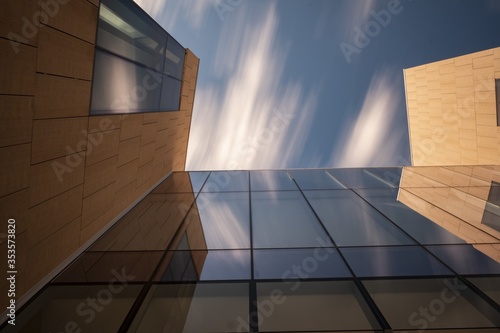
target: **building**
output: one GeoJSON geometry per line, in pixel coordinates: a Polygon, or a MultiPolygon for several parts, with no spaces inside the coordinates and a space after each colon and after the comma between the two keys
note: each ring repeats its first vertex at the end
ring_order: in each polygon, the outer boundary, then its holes
{"type": "Polygon", "coordinates": [[[500,60],[500,48],[495,48],[427,64],[404,70],[404,74],[412,161],[412,166],[485,165],[500,165],[500,132],[498,118],[499,111],[500,60]]]}
{"type": "MultiPolygon", "coordinates": [[[[101,234],[173,171],[184,170],[199,60],[189,49],[185,49],[132,1],[92,0],[23,0],[19,1],[3,1],[0,23],[0,176],[1,253],[7,253],[7,222],[15,219],[16,243],[15,272],[16,270],[15,298],[19,307],[49,281],[101,234]]],[[[0,304],[4,310],[8,303],[8,284],[1,282],[0,287],[0,304]]],[[[6,282],[7,261],[1,260],[1,280],[6,282]]]]}
{"type": "MultiPolygon", "coordinates": [[[[407,69],[404,72],[412,161],[413,167],[406,167],[403,174],[401,187],[405,187],[400,196],[401,201],[442,226],[459,237],[473,244],[489,242],[495,244],[500,237],[500,211],[498,186],[500,182],[500,126],[500,48],[495,48],[407,69]]],[[[500,262],[500,248],[497,244],[489,247],[477,246],[481,250],[500,262]]]]}
{"type": "MultiPolygon", "coordinates": [[[[405,70],[413,166],[404,168],[191,172],[183,171],[199,60],[183,48],[130,1],[52,1],[50,8],[29,0],[8,3],[6,13],[16,13],[1,21],[2,65],[1,100],[6,111],[2,116],[2,191],[0,198],[2,221],[16,220],[17,272],[16,278],[17,308],[15,327],[4,321],[0,332],[420,332],[497,332],[500,327],[500,241],[496,227],[500,170],[489,142],[482,140],[479,129],[462,140],[462,129],[451,133],[442,122],[435,132],[435,111],[429,114],[427,108],[463,95],[462,80],[439,69],[429,71],[409,70],[405,70]],[[471,140],[487,149],[476,155],[452,151],[469,145],[471,140]],[[467,217],[479,215],[477,201],[485,201],[480,223],[467,217]],[[428,155],[428,134],[440,134],[428,155]],[[47,16],[46,26],[39,27],[29,19],[41,20],[47,16]],[[441,97],[439,89],[449,89],[457,91],[441,97]]],[[[498,50],[485,51],[486,61],[470,57],[472,65],[497,68],[498,50]]],[[[2,306],[9,304],[8,285],[2,285],[2,306]]],[[[3,251],[7,252],[7,241],[2,239],[3,251]]]]}

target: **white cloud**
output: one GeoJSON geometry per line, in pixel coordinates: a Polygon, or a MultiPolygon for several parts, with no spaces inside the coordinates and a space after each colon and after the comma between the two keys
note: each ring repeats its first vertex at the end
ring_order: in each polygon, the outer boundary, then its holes
{"type": "Polygon", "coordinates": [[[395,131],[396,126],[393,126],[393,120],[396,114],[399,104],[399,94],[395,85],[400,80],[394,80],[394,75],[387,71],[380,73],[376,73],[373,78],[370,85],[358,117],[351,127],[347,129],[343,136],[347,138],[345,142],[341,142],[336,146],[339,153],[334,155],[330,163],[337,167],[348,167],[379,166],[384,165],[393,160],[397,155],[399,142],[402,140],[402,130],[395,131]]]}
{"type": "Polygon", "coordinates": [[[197,87],[188,153],[187,170],[214,169],[245,169],[286,167],[291,159],[299,156],[310,127],[317,94],[313,92],[305,96],[301,83],[291,83],[283,85],[281,81],[286,50],[277,42],[276,35],[278,20],[274,3],[268,3],[266,12],[257,21],[252,17],[246,15],[244,9],[233,13],[230,18],[240,23],[225,25],[217,43],[218,47],[212,71],[229,78],[221,87],[213,85],[197,87]]]}
{"type": "Polygon", "coordinates": [[[343,16],[346,22],[345,27],[346,30],[344,34],[346,38],[351,39],[354,37],[354,32],[353,28],[358,27],[363,27],[370,19],[370,12],[376,8],[378,2],[375,0],[350,0],[345,2],[345,6],[342,10],[343,16]]]}
{"type": "Polygon", "coordinates": [[[193,28],[200,28],[213,6],[218,0],[139,0],[133,0],[142,8],[157,21],[165,24],[164,27],[167,31],[172,31],[177,21],[182,16],[189,25],[193,28]]]}

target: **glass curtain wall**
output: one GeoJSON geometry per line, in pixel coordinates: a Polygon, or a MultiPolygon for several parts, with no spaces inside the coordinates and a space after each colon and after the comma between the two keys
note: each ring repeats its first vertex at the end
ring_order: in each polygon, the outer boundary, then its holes
{"type": "MultiPolygon", "coordinates": [[[[171,175],[46,287],[34,300],[18,313],[15,332],[58,332],[68,330],[87,332],[330,332],[437,331],[460,329],[472,332],[489,332],[500,328],[500,264],[475,248],[482,246],[500,247],[500,242],[471,245],[397,201],[401,168],[355,169],[207,172],[178,172],[171,175]]],[[[7,325],[1,332],[14,332],[7,325]]]]}

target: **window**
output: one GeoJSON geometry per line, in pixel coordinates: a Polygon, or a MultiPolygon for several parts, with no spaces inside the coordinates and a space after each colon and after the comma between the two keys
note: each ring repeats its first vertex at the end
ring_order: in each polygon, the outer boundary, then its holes
{"type": "Polygon", "coordinates": [[[323,170],[294,170],[290,172],[292,176],[296,181],[297,183],[302,190],[332,189],[345,189],[346,187],[330,174],[323,170]]]}
{"type": "Polygon", "coordinates": [[[284,190],[297,190],[297,187],[289,175],[286,171],[251,171],[250,175],[251,183],[251,191],[261,191],[284,190]]]}
{"type": "Polygon", "coordinates": [[[300,286],[284,282],[257,283],[257,304],[272,304],[272,311],[264,312],[260,308],[259,328],[261,332],[301,332],[319,331],[323,332],[359,330],[370,331],[379,328],[372,314],[366,310],[367,306],[356,286],[352,281],[327,281],[315,282],[308,281],[300,283],[300,286]]]}
{"type": "Polygon", "coordinates": [[[331,242],[312,211],[303,197],[298,191],[277,191],[275,192],[251,192],[251,199],[252,203],[253,243],[254,248],[288,248],[311,247],[332,246],[331,242]]]}
{"type": "Polygon", "coordinates": [[[214,250],[206,251],[194,250],[190,251],[184,250],[172,251],[168,253],[165,259],[167,263],[165,271],[155,278],[158,280],[170,282],[201,281],[230,280],[249,280],[251,276],[250,250],[214,250]]]}
{"type": "MultiPolygon", "coordinates": [[[[492,182],[488,198],[483,215],[482,219],[482,223],[500,232],[500,183],[492,182]]],[[[497,104],[498,102],[498,80],[497,81],[497,104]]],[[[498,113],[498,107],[497,110],[498,113]]]]}
{"type": "Polygon", "coordinates": [[[375,280],[367,280],[363,282],[369,293],[384,316],[394,330],[410,330],[414,332],[433,329],[473,328],[475,332],[481,332],[479,328],[496,327],[498,323],[498,313],[478,295],[457,278],[435,279],[425,279],[375,280]]]}
{"type": "Polygon", "coordinates": [[[466,242],[445,229],[441,226],[435,223],[398,201],[397,196],[398,192],[390,189],[364,189],[355,191],[394,223],[419,242],[423,244],[461,244],[466,242]]]}
{"type": "Polygon", "coordinates": [[[304,193],[315,211],[338,246],[359,246],[382,245],[393,245],[412,244],[412,240],[402,233],[399,229],[383,216],[350,190],[337,190],[327,191],[320,190],[316,191],[305,191],[304,193]]]}
{"type": "Polygon", "coordinates": [[[392,246],[390,247],[359,247],[341,248],[341,251],[350,266],[358,277],[383,277],[406,276],[445,275],[452,275],[454,274],[422,248],[418,246],[392,246]]]}
{"type": "Polygon", "coordinates": [[[196,284],[179,284],[153,285],[145,302],[139,312],[129,332],[176,332],[193,333],[216,332],[249,332],[248,319],[249,310],[248,293],[248,285],[243,283],[211,283],[207,284],[200,283],[196,284]]]}
{"type": "Polygon", "coordinates": [[[179,110],[181,86],[185,49],[167,33],[151,18],[136,5],[132,2],[126,2],[103,0],[100,6],[98,31],[96,45],[91,110],[91,115],[122,113],[128,113],[179,110]]]}
{"type": "Polygon", "coordinates": [[[247,192],[225,192],[223,193],[200,193],[196,200],[196,205],[197,209],[192,209],[187,218],[191,224],[200,222],[203,232],[203,242],[199,244],[190,243],[190,249],[246,249],[250,248],[250,227],[249,196],[247,192]]]}
{"type": "Polygon", "coordinates": [[[475,248],[471,245],[467,244],[468,245],[448,245],[444,246],[442,245],[428,246],[427,248],[442,261],[459,274],[477,275],[500,274],[500,266],[497,262],[475,248]]]}
{"type": "Polygon", "coordinates": [[[320,248],[315,248],[283,249],[261,250],[254,250],[253,254],[255,279],[269,279],[296,280],[300,274],[302,278],[334,278],[351,277],[350,272],[342,260],[336,249],[332,248],[320,248]],[[304,271],[301,273],[293,272],[298,268],[304,271]]]}
{"type": "Polygon", "coordinates": [[[333,169],[326,171],[332,176],[345,185],[351,188],[394,188],[398,187],[400,181],[402,170],[401,168],[364,168],[362,169],[333,169]]]}
{"type": "Polygon", "coordinates": [[[102,284],[72,285],[57,285],[46,288],[29,306],[30,310],[17,314],[15,324],[2,328],[2,332],[70,332],[117,332],[130,309],[136,300],[143,286],[139,284],[118,284],[113,281],[102,284]],[[96,298],[100,298],[105,302],[101,303],[96,298]],[[92,307],[98,305],[99,311],[92,307]]]}

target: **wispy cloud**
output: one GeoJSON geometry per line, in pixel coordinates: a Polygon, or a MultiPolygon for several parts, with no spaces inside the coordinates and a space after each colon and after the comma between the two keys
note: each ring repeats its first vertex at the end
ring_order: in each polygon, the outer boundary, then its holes
{"type": "Polygon", "coordinates": [[[370,17],[370,12],[375,9],[380,2],[373,0],[351,0],[344,2],[344,7],[342,10],[343,16],[346,23],[344,28],[345,30],[344,37],[351,40],[354,36],[354,32],[353,28],[358,27],[362,27],[369,21],[370,17]]]}
{"type": "Polygon", "coordinates": [[[229,78],[221,85],[207,85],[198,87],[196,97],[188,152],[187,169],[245,169],[286,167],[290,160],[300,155],[306,137],[310,128],[317,95],[315,90],[306,94],[301,82],[283,83],[282,78],[286,50],[276,38],[278,19],[274,2],[268,4],[263,16],[246,16],[244,9],[237,12],[230,18],[240,23],[227,25],[219,37],[215,60],[211,69],[212,75],[229,78]]]}
{"type": "Polygon", "coordinates": [[[394,126],[393,122],[400,103],[399,92],[397,88],[401,81],[396,74],[386,70],[386,71],[375,73],[365,97],[363,105],[355,122],[345,132],[343,136],[347,138],[345,142],[340,142],[337,146],[338,153],[334,155],[330,164],[339,167],[381,166],[386,164],[397,156],[399,142],[402,140],[403,129],[395,131],[396,126],[394,126]]]}
{"type": "Polygon", "coordinates": [[[137,0],[133,0],[151,16],[164,24],[164,28],[168,31],[172,31],[179,18],[183,17],[187,23],[191,25],[192,28],[200,28],[202,25],[210,10],[213,10],[213,5],[219,1],[217,0],[137,0]]]}

